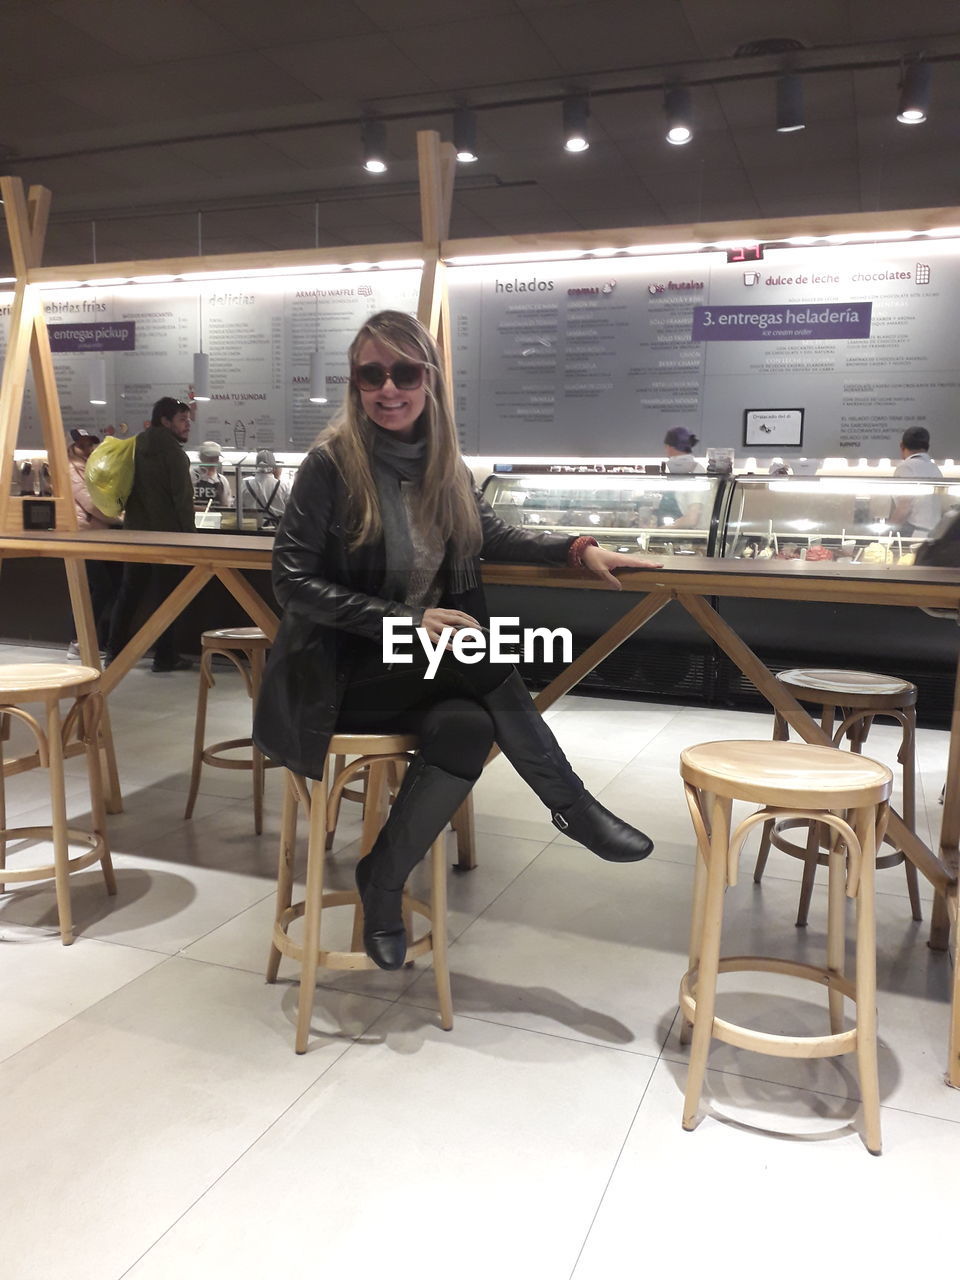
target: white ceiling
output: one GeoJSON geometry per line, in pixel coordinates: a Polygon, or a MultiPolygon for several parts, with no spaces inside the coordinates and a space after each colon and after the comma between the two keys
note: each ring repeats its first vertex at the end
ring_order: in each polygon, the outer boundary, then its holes
{"type": "MultiPolygon", "coordinates": [[[[204,253],[253,252],[313,245],[317,201],[321,245],[414,241],[420,236],[415,133],[425,127],[450,137],[452,107],[460,102],[478,107],[480,161],[458,171],[451,232],[458,237],[960,204],[960,28],[958,0],[808,0],[803,4],[773,0],[0,0],[0,146],[13,150],[0,169],[53,190],[53,212],[44,261],[48,264],[90,262],[95,231],[98,261],[175,256],[197,252],[197,211],[202,209],[204,253]],[[807,129],[787,136],[774,132],[772,78],[715,83],[722,77],[777,72],[781,56],[733,57],[738,45],[771,37],[790,37],[804,46],[795,56],[804,81],[807,129]],[[933,59],[933,108],[926,124],[907,128],[895,121],[898,78],[897,58],[920,53],[933,59]],[[693,89],[698,132],[690,145],[674,148],[663,141],[662,84],[677,79],[714,81],[693,89]],[[592,147],[580,156],[562,151],[559,97],[573,89],[591,92],[592,147]],[[388,118],[389,172],[376,178],[361,170],[358,119],[371,111],[388,118]]],[[[0,275],[10,261],[0,245],[0,275]]]]}

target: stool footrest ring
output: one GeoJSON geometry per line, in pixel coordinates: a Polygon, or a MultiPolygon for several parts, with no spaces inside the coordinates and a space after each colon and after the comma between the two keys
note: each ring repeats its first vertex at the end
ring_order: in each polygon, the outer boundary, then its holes
{"type": "MultiPolygon", "coordinates": [[[[273,942],[281,954],[299,962],[303,960],[303,947],[291,939],[287,931],[290,925],[304,914],[305,902],[299,902],[284,910],[273,926],[273,942]]],[[[363,951],[333,951],[320,948],[318,952],[318,961],[321,966],[332,969],[351,970],[372,970],[378,967],[363,951]]],[[[359,894],[354,890],[323,892],[322,909],[345,905],[360,907],[359,894]]],[[[432,950],[433,940],[432,931],[428,931],[409,942],[404,963],[408,963],[432,950]]],[[[432,924],[432,914],[427,904],[404,894],[404,903],[415,913],[425,918],[432,924]]]]}
{"type": "MultiPolygon", "coordinates": [[[[796,1058],[815,1058],[839,1056],[855,1050],[857,1045],[857,1029],[820,1036],[787,1036],[758,1032],[715,1016],[711,1033],[712,1037],[737,1047],[774,1056],[796,1058]]],[[[855,1003],[856,995],[854,984],[843,976],[813,965],[771,957],[733,956],[720,958],[717,972],[773,972],[811,981],[840,993],[855,1003]]],[[[694,968],[685,973],[680,986],[680,1008],[685,1019],[692,1024],[695,1019],[698,970],[694,968]]]]}
{"type": "MultiPolygon", "coordinates": [[[[204,763],[215,767],[250,771],[254,768],[252,759],[229,759],[223,758],[218,754],[224,751],[251,748],[253,744],[251,738],[242,738],[218,742],[204,748],[201,753],[201,758],[204,763]]],[[[263,763],[263,768],[273,768],[280,767],[280,762],[264,758],[263,763]]]]}
{"type": "MultiPolygon", "coordinates": [[[[770,842],[772,846],[790,856],[805,861],[807,855],[805,847],[791,841],[782,834],[786,830],[806,828],[810,820],[803,818],[778,819],[770,833],[770,842]]],[[[906,858],[903,852],[895,850],[889,853],[878,855],[875,860],[875,865],[878,870],[902,864],[906,858]]],[[[818,856],[818,866],[829,866],[829,854],[822,838],[818,844],[822,851],[818,856]]],[[[892,839],[885,835],[885,843],[892,843],[892,839]]]]}
{"type": "MultiPolygon", "coordinates": [[[[69,843],[88,845],[87,852],[69,856],[67,860],[68,867],[71,872],[83,869],[101,860],[105,853],[104,836],[67,827],[66,834],[69,843]]],[[[5,884],[55,879],[57,872],[54,864],[44,866],[14,869],[8,866],[0,870],[0,882],[5,884]]],[[[0,840],[7,842],[28,838],[53,840],[53,828],[49,826],[36,826],[0,830],[0,840]]]]}

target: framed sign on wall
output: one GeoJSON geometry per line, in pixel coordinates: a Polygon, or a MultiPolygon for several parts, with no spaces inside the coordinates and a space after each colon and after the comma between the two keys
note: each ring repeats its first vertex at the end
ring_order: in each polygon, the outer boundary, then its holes
{"type": "Polygon", "coordinates": [[[749,409],[744,411],[744,422],[743,445],[753,447],[798,447],[803,445],[803,432],[804,410],[800,408],[784,408],[782,409],[749,409]]]}

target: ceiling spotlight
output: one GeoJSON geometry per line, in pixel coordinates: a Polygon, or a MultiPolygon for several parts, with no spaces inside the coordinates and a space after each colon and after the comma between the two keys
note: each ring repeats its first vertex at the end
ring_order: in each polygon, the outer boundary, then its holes
{"type": "Polygon", "coordinates": [[[363,168],[368,172],[380,174],[387,170],[386,156],[386,127],[384,122],[378,118],[368,117],[362,123],[363,168]]]}
{"type": "Polygon", "coordinates": [[[778,78],[776,92],[776,131],[783,133],[798,131],[805,128],[803,86],[801,77],[792,73],[784,73],[778,78]]]}
{"type": "Polygon", "coordinates": [[[897,121],[906,124],[914,124],[926,121],[930,102],[931,82],[931,68],[929,63],[914,61],[905,68],[901,81],[899,106],[897,121]]]}
{"type": "Polygon", "coordinates": [[[563,102],[563,116],[564,148],[570,152],[581,152],[587,150],[590,144],[588,134],[589,105],[586,97],[578,95],[566,98],[563,102]]]}
{"type": "Polygon", "coordinates": [[[454,145],[458,162],[465,163],[470,163],[478,161],[476,115],[469,107],[457,107],[454,113],[453,129],[454,133],[454,145]]]}
{"type": "Polygon", "coordinates": [[[673,145],[684,145],[693,138],[691,101],[689,91],[682,87],[674,87],[666,90],[664,106],[667,117],[667,127],[666,140],[673,145]]]}

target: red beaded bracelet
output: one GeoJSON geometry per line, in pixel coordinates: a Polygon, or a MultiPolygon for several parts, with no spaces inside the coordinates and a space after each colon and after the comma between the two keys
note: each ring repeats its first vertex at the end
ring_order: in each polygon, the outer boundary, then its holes
{"type": "Polygon", "coordinates": [[[568,548],[567,557],[568,568],[583,568],[583,553],[588,546],[599,546],[597,539],[589,535],[581,535],[573,540],[568,548]]]}

